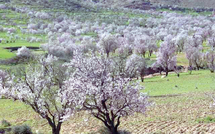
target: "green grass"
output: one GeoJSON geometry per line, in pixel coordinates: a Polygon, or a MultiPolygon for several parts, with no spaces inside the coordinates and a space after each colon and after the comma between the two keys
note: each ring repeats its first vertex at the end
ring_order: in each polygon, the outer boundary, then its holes
{"type": "Polygon", "coordinates": [[[8,50],[4,49],[0,47],[0,59],[7,59],[11,58],[15,56],[15,53],[11,52],[8,50]]]}
{"type": "Polygon", "coordinates": [[[26,41],[23,41],[19,40],[14,43],[0,44],[0,47],[16,47],[23,46],[30,47],[30,46],[34,47],[38,47],[41,46],[39,45],[43,43],[31,43],[30,43],[26,41]]]}
{"type": "Polygon", "coordinates": [[[145,79],[145,82],[141,84],[145,87],[145,90],[142,91],[145,92],[146,92],[151,96],[167,95],[174,94],[181,94],[193,92],[203,92],[213,90],[215,89],[215,74],[209,72],[211,71],[208,70],[202,70],[198,71],[193,71],[191,75],[187,72],[181,73],[179,78],[173,73],[174,74],[169,74],[169,76],[165,78],[161,78],[161,75],[150,78],[145,79]]]}
{"type": "Polygon", "coordinates": [[[208,116],[207,117],[198,119],[196,121],[199,123],[215,123],[215,118],[208,116]]]}
{"type": "Polygon", "coordinates": [[[16,55],[15,52],[10,52],[9,50],[3,49],[6,47],[20,47],[24,46],[28,47],[32,46],[30,47],[39,47],[41,43],[30,43],[26,41],[22,41],[20,40],[14,43],[8,43],[6,44],[0,43],[0,59],[8,59],[12,58],[16,55]]]}
{"type": "Polygon", "coordinates": [[[5,69],[9,69],[15,65],[1,65],[0,63],[0,69],[7,70],[5,69]]]}
{"type": "MultiPolygon", "coordinates": [[[[11,123],[13,126],[18,125],[27,124],[34,128],[33,129],[35,132],[35,127],[33,126],[38,126],[45,123],[46,124],[45,120],[41,120],[39,116],[38,117],[29,106],[25,105],[22,103],[18,101],[7,100],[5,99],[0,99],[0,120],[4,119],[11,123]]],[[[51,130],[47,127],[49,126],[45,126],[44,130],[51,130]]],[[[44,128],[41,125],[42,129],[44,128]]]]}

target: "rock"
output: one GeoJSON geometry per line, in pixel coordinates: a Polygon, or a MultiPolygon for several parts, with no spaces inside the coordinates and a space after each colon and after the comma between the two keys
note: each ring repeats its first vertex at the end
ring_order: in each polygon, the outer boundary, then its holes
{"type": "Polygon", "coordinates": [[[167,77],[164,75],[160,77],[162,78],[162,79],[167,77]]]}

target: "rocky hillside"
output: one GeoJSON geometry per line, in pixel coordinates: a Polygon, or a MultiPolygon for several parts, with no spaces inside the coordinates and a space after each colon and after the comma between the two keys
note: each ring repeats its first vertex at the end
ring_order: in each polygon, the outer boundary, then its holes
{"type": "Polygon", "coordinates": [[[152,4],[153,3],[157,4],[170,5],[172,6],[177,5],[182,7],[191,8],[197,7],[204,8],[215,8],[215,0],[150,0],[152,4]]]}

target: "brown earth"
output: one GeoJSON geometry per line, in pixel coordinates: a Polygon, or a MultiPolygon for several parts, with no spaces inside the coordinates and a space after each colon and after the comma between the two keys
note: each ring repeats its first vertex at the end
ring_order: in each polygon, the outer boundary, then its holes
{"type": "MultiPolygon", "coordinates": [[[[215,109],[211,108],[210,105],[212,102],[211,98],[206,95],[208,94],[202,93],[190,93],[188,94],[184,94],[172,97],[161,97],[151,98],[151,100],[155,102],[154,106],[150,107],[146,115],[136,114],[126,118],[123,118],[120,129],[128,131],[134,134],[192,134],[215,134],[215,122],[209,123],[202,122],[198,122],[198,120],[209,116],[214,117],[215,113],[215,109]]],[[[97,134],[92,132],[98,131],[102,125],[99,121],[94,119],[94,118],[80,112],[79,116],[75,117],[70,121],[63,125],[63,134],[77,134],[84,133],[82,134],[88,133],[97,134]]]]}

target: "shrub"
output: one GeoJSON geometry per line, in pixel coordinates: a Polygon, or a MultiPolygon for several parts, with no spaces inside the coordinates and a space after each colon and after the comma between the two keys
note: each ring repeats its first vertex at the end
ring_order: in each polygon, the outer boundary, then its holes
{"type": "Polygon", "coordinates": [[[214,123],[215,122],[215,118],[213,118],[209,116],[207,116],[207,117],[195,120],[199,123],[214,123]]]}
{"type": "Polygon", "coordinates": [[[3,119],[1,122],[1,126],[3,127],[7,127],[11,126],[11,125],[8,121],[3,119]]]}
{"type": "Polygon", "coordinates": [[[27,125],[22,125],[20,126],[16,126],[12,128],[12,134],[33,134],[31,128],[27,125]]]}

